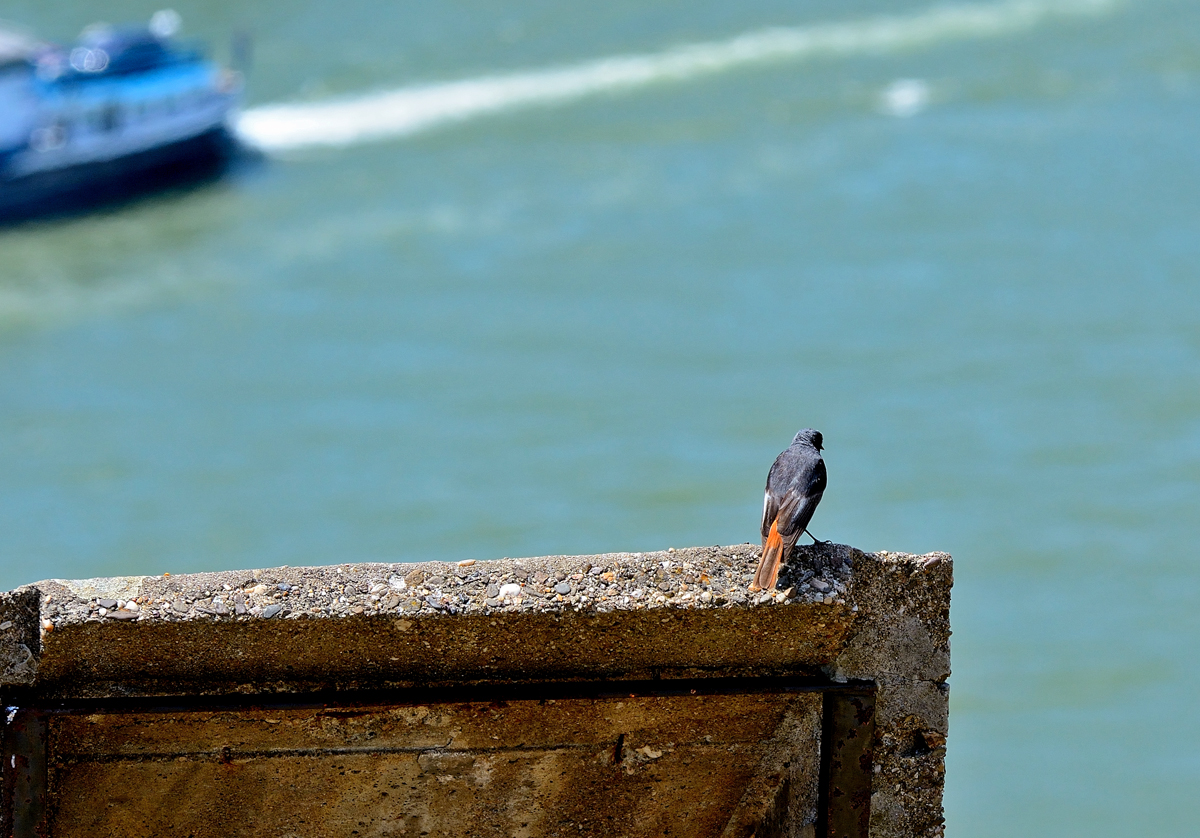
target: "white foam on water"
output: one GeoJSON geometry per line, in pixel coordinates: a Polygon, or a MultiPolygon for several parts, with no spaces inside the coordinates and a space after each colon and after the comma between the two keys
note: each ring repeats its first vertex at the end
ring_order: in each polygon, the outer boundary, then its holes
{"type": "Polygon", "coordinates": [[[615,56],[570,66],[413,86],[326,102],[268,105],[246,110],[237,122],[237,132],[244,142],[268,152],[314,146],[343,146],[405,136],[441,125],[526,106],[559,104],[597,93],[627,90],[663,82],[679,82],[751,65],[788,60],[889,53],[970,38],[996,37],[1028,29],[1050,18],[1101,14],[1114,8],[1117,0],[1011,0],[1001,3],[939,6],[906,16],[878,17],[849,22],[753,31],[727,40],[686,45],[651,54],[615,56]]]}
{"type": "Polygon", "coordinates": [[[927,107],[931,98],[931,91],[928,83],[919,79],[898,79],[885,88],[880,97],[880,110],[886,114],[899,117],[908,117],[916,115],[927,107]]]}

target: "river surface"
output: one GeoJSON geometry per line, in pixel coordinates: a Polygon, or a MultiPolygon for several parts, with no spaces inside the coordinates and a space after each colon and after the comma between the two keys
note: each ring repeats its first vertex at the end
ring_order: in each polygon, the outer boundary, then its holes
{"type": "MultiPolygon", "coordinates": [[[[1200,812],[1200,565],[1200,5],[1172,0],[1031,0],[945,7],[902,2],[570,3],[188,2],[178,3],[187,31],[223,46],[234,29],[253,32],[256,47],[241,135],[265,157],[214,184],[82,218],[0,229],[0,586],[47,578],[310,564],[602,552],[756,540],[766,468],[801,426],[824,431],[830,482],[812,531],[862,548],[955,554],[954,667],[946,804],[950,837],[1194,835],[1200,812]]],[[[131,2],[5,0],[0,15],[62,40],[92,20],[144,19],[154,7],[131,2]]]]}

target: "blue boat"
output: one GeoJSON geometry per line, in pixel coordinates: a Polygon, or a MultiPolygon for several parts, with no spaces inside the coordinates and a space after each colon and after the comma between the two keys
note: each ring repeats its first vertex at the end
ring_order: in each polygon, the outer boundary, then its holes
{"type": "Polygon", "coordinates": [[[241,100],[243,85],[241,74],[215,64],[198,47],[175,40],[180,18],[172,11],[157,12],[147,26],[90,26],[70,48],[59,47],[0,27],[0,219],[108,202],[221,167],[235,149],[229,123],[241,100]]]}

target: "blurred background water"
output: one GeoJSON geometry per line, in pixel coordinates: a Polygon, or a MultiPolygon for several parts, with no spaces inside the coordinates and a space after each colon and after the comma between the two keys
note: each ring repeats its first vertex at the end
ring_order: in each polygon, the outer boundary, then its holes
{"type": "MultiPolygon", "coordinates": [[[[1193,834],[1200,807],[1197,545],[1200,495],[1200,189],[1200,6],[1180,0],[1040,1],[936,7],[895,0],[571,4],[541,0],[423,4],[180,1],[186,32],[224,44],[233,30],[253,31],[257,50],[243,131],[269,150],[266,160],[205,188],[157,197],[107,213],[0,229],[0,572],[4,588],[43,578],[376,560],[397,561],[635,550],[756,540],[763,479],[771,460],[803,425],[823,430],[831,484],[812,526],[817,535],[869,549],[950,550],[956,557],[954,667],[947,795],[950,836],[1193,834]]],[[[88,22],[144,20],[156,7],[132,0],[5,0],[0,15],[66,41],[88,22]]]]}

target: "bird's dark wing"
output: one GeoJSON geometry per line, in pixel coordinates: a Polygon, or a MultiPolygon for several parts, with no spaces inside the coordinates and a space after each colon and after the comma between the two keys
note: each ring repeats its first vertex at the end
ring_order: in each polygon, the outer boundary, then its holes
{"type": "Polygon", "coordinates": [[[765,492],[763,514],[761,526],[761,533],[764,540],[768,537],[772,525],[775,521],[780,507],[779,500],[771,493],[768,483],[768,488],[765,492]]]}
{"type": "Polygon", "coordinates": [[[787,490],[778,507],[778,528],[782,537],[795,541],[808,525],[826,488],[827,476],[823,459],[818,458],[810,467],[797,475],[797,480],[787,490]]]}
{"type": "Polygon", "coordinates": [[[765,490],[763,514],[761,525],[761,534],[764,540],[768,538],[771,527],[777,517],[783,496],[780,485],[790,483],[795,465],[792,461],[790,448],[777,456],[768,473],[765,490]]]}

